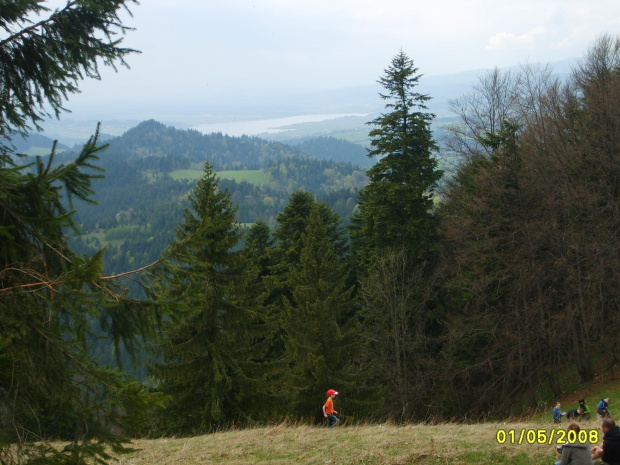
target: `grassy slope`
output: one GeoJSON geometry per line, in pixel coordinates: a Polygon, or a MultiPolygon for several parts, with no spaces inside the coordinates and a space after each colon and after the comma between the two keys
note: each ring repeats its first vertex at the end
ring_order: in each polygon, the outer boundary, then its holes
{"type": "MultiPolygon", "coordinates": [[[[551,430],[566,429],[567,422],[555,426],[551,421],[551,410],[557,400],[561,401],[565,410],[575,407],[579,398],[584,397],[593,411],[601,397],[611,397],[610,411],[613,417],[620,418],[620,384],[614,372],[586,386],[576,385],[538,411],[504,423],[458,424],[454,423],[431,425],[420,424],[401,426],[382,424],[351,426],[344,425],[333,429],[303,425],[283,424],[259,428],[227,431],[191,438],[168,438],[134,441],[135,453],[119,457],[119,463],[124,465],[169,464],[183,464],[187,465],[210,464],[244,465],[257,464],[300,465],[336,464],[341,465],[396,465],[415,464],[436,465],[440,464],[461,465],[477,464],[548,465],[554,462],[555,435],[552,443],[539,444],[537,439],[528,445],[527,435],[529,430],[530,439],[536,437],[538,429],[544,431],[548,439],[551,430]],[[497,437],[500,430],[506,432],[507,441],[499,445],[497,437]],[[524,433],[522,444],[518,444],[518,438],[522,429],[524,433]],[[510,431],[514,431],[514,440],[511,441],[510,431]]],[[[581,422],[581,429],[598,431],[599,425],[595,415],[593,420],[581,422]]]]}
{"type": "Polygon", "coordinates": [[[608,378],[601,377],[588,385],[582,385],[575,383],[575,385],[567,389],[560,397],[553,399],[540,411],[527,415],[527,418],[532,421],[541,422],[548,420],[551,416],[551,412],[555,403],[559,401],[562,405],[562,410],[566,411],[573,408],[578,408],[578,400],[584,398],[591,411],[594,412],[599,401],[603,398],[609,397],[611,400],[609,411],[618,422],[620,418],[620,385],[618,377],[614,374],[610,373],[608,378]]]}
{"type": "MultiPolygon", "coordinates": [[[[136,441],[134,445],[139,450],[130,455],[121,457],[118,463],[126,465],[167,464],[216,464],[239,465],[262,464],[296,465],[327,464],[391,464],[489,464],[496,463],[520,465],[553,464],[555,444],[528,444],[525,438],[522,444],[497,443],[498,430],[515,430],[515,443],[521,430],[532,430],[553,428],[549,423],[487,423],[473,425],[453,424],[396,426],[387,424],[333,428],[287,425],[232,431],[191,438],[175,439],[143,440],[136,441]]],[[[597,421],[583,423],[585,429],[597,428],[597,421]]]]}

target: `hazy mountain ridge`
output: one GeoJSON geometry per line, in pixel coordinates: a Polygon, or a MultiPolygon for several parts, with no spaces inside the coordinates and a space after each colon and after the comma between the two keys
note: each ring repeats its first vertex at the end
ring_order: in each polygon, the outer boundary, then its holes
{"type": "MultiPolygon", "coordinates": [[[[346,113],[362,113],[369,114],[382,112],[384,103],[378,94],[381,89],[378,83],[367,85],[316,91],[308,90],[264,91],[242,101],[201,101],[199,95],[194,101],[160,104],[154,103],[148,107],[123,107],[121,120],[116,110],[93,107],[76,108],[73,114],[66,115],[61,121],[55,119],[44,122],[45,135],[69,145],[85,140],[93,133],[98,120],[102,123],[102,132],[119,136],[142,121],[153,119],[180,129],[187,129],[209,122],[234,121],[264,119],[307,114],[346,113]]],[[[429,111],[436,114],[438,119],[454,117],[449,108],[449,101],[471,91],[472,87],[487,70],[479,69],[444,75],[424,75],[424,69],[420,69],[421,77],[419,90],[432,98],[428,103],[429,111]]],[[[578,63],[578,58],[548,63],[560,78],[565,78],[578,63]]],[[[326,135],[325,128],[342,122],[330,121],[320,124],[308,123],[314,126],[305,137],[326,135]]],[[[292,131],[287,134],[282,134],[278,140],[283,138],[298,139],[299,135],[292,131]]],[[[351,130],[359,129],[360,119],[351,119],[351,130]]],[[[501,69],[509,70],[519,68],[515,66],[501,69]]],[[[531,66],[545,66],[534,62],[531,66]]],[[[372,118],[368,117],[361,125],[372,118]]],[[[70,101],[67,107],[71,109],[70,101]]]]}

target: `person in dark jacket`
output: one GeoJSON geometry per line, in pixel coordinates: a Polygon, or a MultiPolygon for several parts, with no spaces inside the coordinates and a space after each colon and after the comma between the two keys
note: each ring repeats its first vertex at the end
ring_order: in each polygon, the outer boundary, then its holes
{"type": "Polygon", "coordinates": [[[592,447],[591,451],[593,459],[601,458],[603,462],[609,465],[620,465],[620,427],[616,426],[615,421],[610,418],[604,418],[601,423],[601,428],[604,434],[602,445],[592,447]]]}
{"type": "Polygon", "coordinates": [[[580,417],[582,412],[580,409],[576,408],[567,411],[566,414],[567,421],[570,423],[571,421],[576,419],[580,417]]]}
{"type": "Polygon", "coordinates": [[[599,420],[602,420],[604,418],[610,417],[608,409],[610,401],[610,398],[603,398],[598,404],[596,409],[597,411],[597,415],[599,420]]]}
{"type": "Polygon", "coordinates": [[[590,420],[591,416],[591,412],[589,406],[585,403],[585,399],[580,399],[578,403],[579,403],[579,410],[581,410],[581,418],[584,420],[590,420]]]}

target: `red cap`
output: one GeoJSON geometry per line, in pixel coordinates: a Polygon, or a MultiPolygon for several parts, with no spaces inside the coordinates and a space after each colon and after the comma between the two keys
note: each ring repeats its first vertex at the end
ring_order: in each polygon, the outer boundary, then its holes
{"type": "Polygon", "coordinates": [[[327,396],[335,395],[335,396],[339,394],[338,392],[332,389],[329,389],[327,392],[327,396]]]}

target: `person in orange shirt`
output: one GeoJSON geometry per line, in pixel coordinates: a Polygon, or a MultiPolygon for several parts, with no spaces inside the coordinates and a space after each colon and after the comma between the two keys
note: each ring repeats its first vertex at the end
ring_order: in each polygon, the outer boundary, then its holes
{"type": "Polygon", "coordinates": [[[327,394],[328,398],[322,408],[324,416],[327,420],[327,427],[337,426],[339,424],[339,420],[337,416],[338,412],[334,410],[333,400],[338,394],[338,392],[332,389],[328,389],[327,394]]]}

